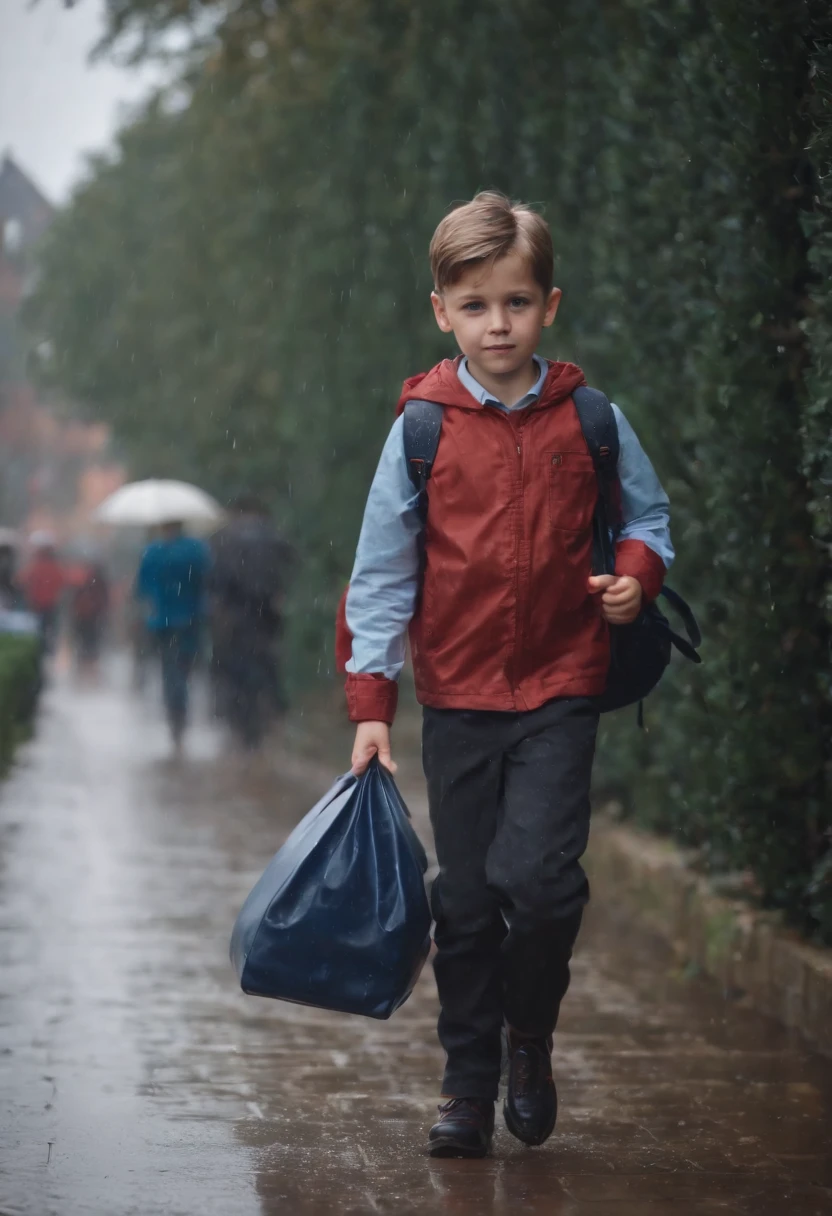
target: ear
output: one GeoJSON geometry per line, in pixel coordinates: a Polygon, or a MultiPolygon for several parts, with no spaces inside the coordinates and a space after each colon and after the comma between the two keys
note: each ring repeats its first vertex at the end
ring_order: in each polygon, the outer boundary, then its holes
{"type": "Polygon", "coordinates": [[[440,293],[433,291],[431,294],[431,299],[436,321],[439,327],[443,332],[448,333],[452,332],[452,326],[447,314],[443,299],[440,293]]]}
{"type": "Polygon", "coordinates": [[[544,327],[551,326],[556,316],[562,295],[562,290],[556,287],[552,289],[547,301],[543,322],[544,327]]]}

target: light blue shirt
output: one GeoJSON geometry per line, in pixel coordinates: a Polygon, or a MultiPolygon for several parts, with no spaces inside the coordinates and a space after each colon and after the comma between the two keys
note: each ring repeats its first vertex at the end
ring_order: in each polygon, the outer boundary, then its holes
{"type": "Polygon", "coordinates": [[[467,357],[463,358],[458,366],[457,371],[458,378],[465,388],[480,404],[494,406],[506,412],[511,412],[525,408],[536,402],[542,391],[548,372],[548,365],[547,361],[535,355],[533,360],[538,370],[538,378],[527,394],[510,407],[501,402],[485,389],[474,377],[469,370],[467,357]]]}
{"type": "MultiPolygon", "coordinates": [[[[407,630],[415,611],[419,588],[420,566],[418,540],[422,525],[418,509],[418,495],[409,477],[404,450],[402,415],[396,419],[384,447],[367,501],[346,606],[347,623],[353,636],[352,655],[346,670],[357,673],[380,673],[397,680],[404,664],[407,630]]],[[[650,462],[622,411],[613,404],[621,446],[618,465],[623,525],[618,540],[638,539],[654,551],[669,569],[674,557],[669,528],[669,501],[650,462]]],[[[534,356],[540,373],[532,389],[512,407],[506,407],[473,378],[464,358],[458,366],[458,378],[473,397],[481,403],[507,411],[526,408],[538,400],[549,369],[546,361],[534,356]]]]}

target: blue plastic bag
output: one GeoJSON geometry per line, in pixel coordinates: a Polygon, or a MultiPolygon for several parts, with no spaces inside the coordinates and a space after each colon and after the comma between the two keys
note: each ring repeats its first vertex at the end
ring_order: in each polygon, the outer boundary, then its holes
{"type": "Polygon", "coordinates": [[[423,884],[428,861],[391,775],[374,760],[360,779],[351,774],[342,777],[296,827],[251,892],[237,917],[231,940],[231,959],[245,993],[385,1019],[408,998],[428,954],[431,917],[423,884]]]}

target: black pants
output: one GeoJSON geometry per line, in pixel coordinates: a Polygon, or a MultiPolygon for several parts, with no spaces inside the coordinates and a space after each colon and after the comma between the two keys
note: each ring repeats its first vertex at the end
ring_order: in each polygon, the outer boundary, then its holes
{"type": "Polygon", "coordinates": [[[59,627],[59,612],[58,607],[38,610],[39,625],[42,653],[49,656],[54,652],[57,642],[59,627]]]}
{"type": "Polygon", "coordinates": [[[424,709],[423,756],[439,869],[432,894],[437,952],[434,965],[440,1001],[439,1036],[447,1058],[442,1094],[495,1099],[500,1080],[502,1021],[524,1034],[544,1037],[552,1034],[569,980],[569,959],[590,890],[579,860],[587,845],[590,818],[589,791],[599,714],[591,698],[559,698],[534,711],[518,713],[424,709]]]}
{"type": "Polygon", "coordinates": [[[213,668],[217,714],[226,721],[233,732],[245,746],[254,748],[259,745],[269,724],[285,704],[274,645],[269,637],[258,636],[252,629],[247,635],[240,633],[222,639],[214,645],[213,668]]]}
{"type": "Polygon", "coordinates": [[[163,698],[168,722],[173,733],[178,737],[184,729],[187,719],[189,700],[189,680],[199,653],[199,629],[195,624],[179,628],[169,628],[157,631],[158,647],[161,661],[163,698]]]}

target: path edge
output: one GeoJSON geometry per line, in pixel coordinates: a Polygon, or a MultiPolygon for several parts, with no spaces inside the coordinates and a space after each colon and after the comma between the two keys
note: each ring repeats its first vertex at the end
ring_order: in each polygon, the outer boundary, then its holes
{"type": "Polygon", "coordinates": [[[694,965],[719,982],[727,997],[747,999],[753,1007],[801,1033],[814,1048],[832,1057],[832,951],[810,945],[785,927],[779,914],[753,908],[745,902],[716,892],[712,881],[690,869],[681,850],[671,842],[615,822],[602,813],[594,817],[586,867],[597,900],[636,925],[659,935],[670,944],[680,962],[694,965]]]}

